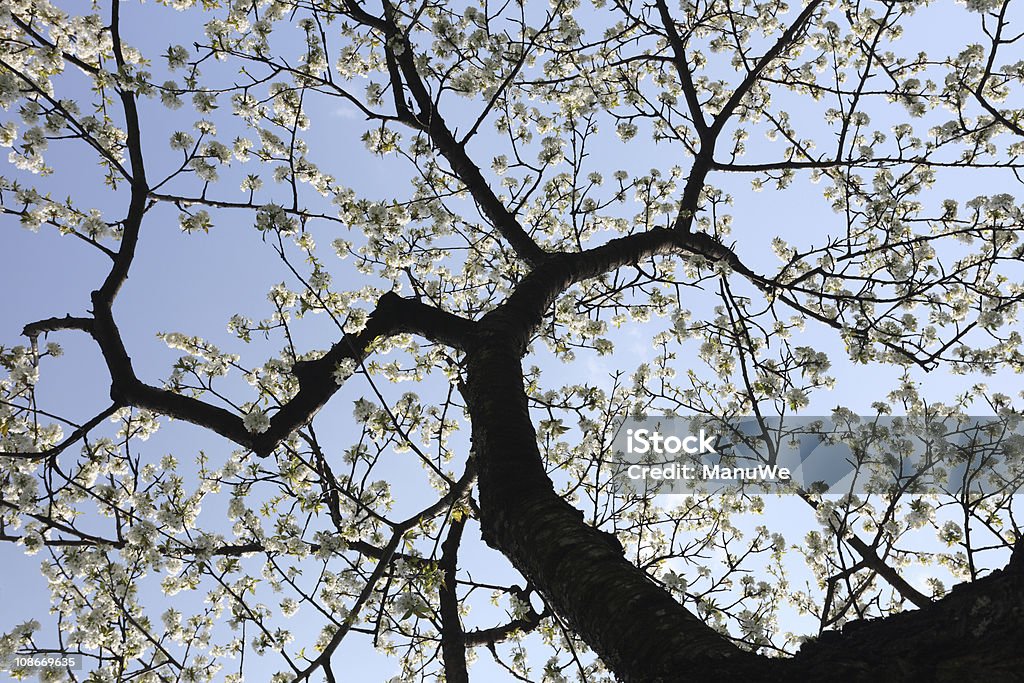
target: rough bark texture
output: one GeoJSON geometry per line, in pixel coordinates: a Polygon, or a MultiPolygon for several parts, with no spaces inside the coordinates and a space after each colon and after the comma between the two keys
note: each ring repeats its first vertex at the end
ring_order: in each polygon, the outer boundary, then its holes
{"type": "Polygon", "coordinates": [[[873,681],[879,683],[910,681],[949,683],[965,681],[1007,682],[1024,680],[1024,558],[1024,548],[1019,547],[1008,567],[974,582],[957,586],[944,598],[922,609],[902,613],[883,619],[851,622],[838,632],[828,632],[816,641],[805,646],[790,664],[806,680],[821,680],[828,677],[843,681],[873,681]]]}

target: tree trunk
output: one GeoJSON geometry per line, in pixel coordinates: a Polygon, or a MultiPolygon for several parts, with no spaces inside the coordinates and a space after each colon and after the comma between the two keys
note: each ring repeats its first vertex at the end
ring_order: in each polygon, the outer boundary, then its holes
{"type": "Polygon", "coordinates": [[[645,682],[681,680],[680,673],[702,681],[717,671],[754,673],[765,668],[759,657],[742,651],[683,608],[674,599],[624,558],[622,547],[613,536],[587,525],[580,512],[557,496],[543,468],[534,428],[528,414],[519,352],[509,343],[495,342],[469,353],[465,392],[473,427],[473,445],[479,459],[478,480],[483,540],[507,556],[514,566],[540,589],[548,603],[624,681],[645,682]]]}
{"type": "Polygon", "coordinates": [[[626,558],[616,538],[585,523],[582,514],[557,495],[543,467],[525,394],[520,351],[513,335],[491,334],[467,353],[467,381],[463,390],[471,416],[473,444],[478,460],[481,524],[484,540],[502,553],[542,593],[549,604],[622,681],[649,683],[676,681],[872,681],[1024,681],[1024,640],[1018,626],[1024,621],[1024,561],[1015,561],[1006,569],[974,583],[958,587],[944,599],[924,609],[875,620],[848,624],[840,633],[828,633],[789,660],[762,657],[741,650],[689,612],[626,558]]]}

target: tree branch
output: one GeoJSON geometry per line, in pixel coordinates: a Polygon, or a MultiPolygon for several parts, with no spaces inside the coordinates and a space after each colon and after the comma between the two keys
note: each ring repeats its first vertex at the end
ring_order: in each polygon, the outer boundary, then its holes
{"type": "Polygon", "coordinates": [[[385,293],[379,300],[364,329],[358,333],[347,334],[318,360],[296,362],[292,370],[299,382],[299,391],[272,416],[268,430],[254,435],[245,428],[242,417],[232,412],[197,399],[145,384],[137,378],[109,308],[104,306],[99,291],[93,296],[96,313],[92,333],[105,359],[111,379],[111,398],[120,404],[144,408],[207,428],[241,445],[251,448],[259,455],[267,455],[295,429],[306,423],[340,387],[333,374],[340,362],[347,359],[362,362],[376,339],[403,333],[416,333],[454,348],[464,348],[473,332],[473,322],[412,299],[405,299],[392,292],[385,293]]]}
{"type": "Polygon", "coordinates": [[[811,0],[797,18],[784,32],[775,43],[759,60],[733,92],[728,101],[713,119],[709,132],[714,138],[718,135],[728,120],[735,112],[742,99],[747,95],[765,68],[787,48],[791,45],[794,39],[820,5],[822,0],[811,0]]]}
{"type": "Polygon", "coordinates": [[[88,434],[93,429],[110,417],[122,407],[115,403],[75,429],[70,436],[59,444],[40,452],[0,452],[0,456],[31,460],[43,460],[55,457],[88,434]]]}
{"type": "MultiPolygon", "coordinates": [[[[429,92],[417,67],[412,45],[407,35],[396,25],[391,17],[383,19],[371,16],[352,2],[346,2],[354,19],[385,32],[385,50],[398,66],[419,111],[412,122],[430,137],[437,149],[450,165],[453,173],[465,186],[483,213],[521,259],[531,266],[537,266],[549,256],[529,235],[508,208],[501,202],[466,151],[465,145],[456,140],[429,92]],[[387,43],[391,40],[398,42],[403,49],[398,55],[387,43]]],[[[393,88],[400,89],[401,83],[393,83],[393,88]]]]}
{"type": "Polygon", "coordinates": [[[504,624],[484,629],[478,629],[465,633],[464,638],[465,644],[469,646],[492,646],[507,639],[516,633],[527,633],[537,628],[544,619],[549,616],[546,608],[538,613],[533,607],[530,601],[531,588],[523,589],[517,586],[512,586],[512,591],[516,598],[527,606],[527,612],[524,616],[515,618],[504,624]]]}
{"type": "Polygon", "coordinates": [[[702,143],[708,131],[708,126],[703,114],[691,73],[684,42],[677,31],[675,23],[664,0],[656,0],[656,4],[671,47],[673,52],[672,62],[677,72],[691,118],[702,143]]]}
{"type": "Polygon", "coordinates": [[[465,472],[447,494],[435,504],[395,526],[391,538],[382,550],[381,557],[344,621],[324,647],[318,657],[295,678],[296,683],[307,680],[319,668],[323,667],[331,658],[336,650],[355,623],[362,607],[376,589],[376,585],[390,565],[405,534],[424,520],[433,517],[441,511],[452,507],[457,501],[466,496],[475,479],[476,473],[475,461],[471,457],[467,462],[465,472]]]}
{"type": "Polygon", "coordinates": [[[442,582],[439,591],[439,609],[441,621],[440,636],[446,683],[469,683],[469,679],[466,658],[466,646],[459,613],[459,600],[457,588],[458,551],[465,525],[465,517],[452,518],[448,535],[442,545],[442,556],[439,564],[443,574],[442,582]]]}

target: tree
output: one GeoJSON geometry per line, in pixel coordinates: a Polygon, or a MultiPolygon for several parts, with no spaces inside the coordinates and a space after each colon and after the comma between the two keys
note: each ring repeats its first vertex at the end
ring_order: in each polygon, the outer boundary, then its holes
{"type": "MultiPolygon", "coordinates": [[[[316,0],[167,0],[160,7],[98,1],[82,16],[43,0],[13,0],[0,9],[0,103],[10,115],[0,130],[13,167],[0,183],[7,222],[76,239],[107,264],[88,301],[25,325],[26,343],[2,348],[2,538],[43,555],[57,630],[29,621],[3,636],[0,653],[78,653],[94,680],[265,680],[338,679],[343,641],[378,647],[401,661],[401,680],[468,680],[469,664],[483,651],[521,680],[1017,680],[1024,584],[1019,553],[1000,571],[1021,533],[1014,515],[1021,450],[1004,449],[1011,475],[981,495],[921,492],[896,481],[863,495],[828,496],[803,488],[791,496],[814,527],[795,545],[770,517],[779,501],[747,490],[673,500],[614,486],[608,441],[621,416],[669,411],[701,416],[782,416],[825,403],[830,386],[891,368],[871,410],[917,418],[982,410],[1015,427],[1014,399],[978,381],[1020,372],[1021,209],[1014,199],[1024,141],[1016,99],[1023,74],[1010,1],[968,0],[965,8],[930,7],[928,2],[632,2],[470,3],[316,0]],[[164,331],[162,341],[183,353],[162,382],[131,348],[132,313],[118,308],[148,240],[175,217],[189,243],[227,232],[240,260],[267,249],[282,263],[263,319],[232,315],[227,339],[164,331]],[[110,401],[89,414],[84,400],[67,416],[46,408],[69,369],[57,357],[80,336],[100,352],[110,401]],[[325,148],[358,129],[371,159],[329,158],[325,148]],[[964,43],[951,47],[929,21],[963,26],[964,43]],[[273,357],[257,366],[221,346],[255,355],[273,346],[273,357]],[[833,209],[802,220],[793,203],[833,209]],[[151,445],[164,435],[181,446],[172,456],[151,445]],[[331,239],[339,260],[316,251],[316,238],[331,239]],[[380,380],[417,382],[417,393],[399,392],[380,380]],[[161,603],[145,587],[156,583],[175,599],[161,603]],[[86,190],[90,170],[106,190],[86,190]],[[941,577],[969,582],[948,592],[941,577]]],[[[13,283],[7,296],[26,306],[34,294],[13,283]]]]}

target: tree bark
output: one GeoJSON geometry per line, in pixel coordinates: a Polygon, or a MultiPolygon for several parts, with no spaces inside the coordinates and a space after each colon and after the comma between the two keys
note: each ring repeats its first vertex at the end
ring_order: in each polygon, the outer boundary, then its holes
{"type": "Polygon", "coordinates": [[[917,681],[932,683],[958,683],[966,681],[1004,682],[1024,681],[1024,611],[1024,547],[1018,542],[1018,548],[1007,567],[971,583],[960,584],[943,598],[922,609],[905,612],[880,619],[850,622],[841,631],[824,633],[817,641],[807,644],[788,665],[805,680],[823,680],[828,677],[842,681],[870,681],[874,683],[917,681]]]}

